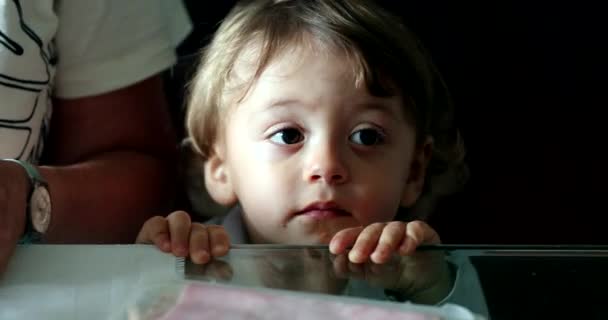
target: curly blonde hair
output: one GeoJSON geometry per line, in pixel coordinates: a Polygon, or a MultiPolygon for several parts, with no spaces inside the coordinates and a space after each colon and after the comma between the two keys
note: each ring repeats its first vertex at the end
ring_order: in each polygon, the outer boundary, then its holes
{"type": "Polygon", "coordinates": [[[222,22],[209,46],[203,51],[196,75],[189,86],[189,97],[187,117],[187,129],[194,148],[204,160],[208,158],[220,133],[228,107],[228,97],[234,94],[235,79],[233,69],[239,58],[254,46],[259,49],[257,68],[245,87],[251,85],[275,56],[288,48],[304,45],[311,39],[343,54],[352,68],[357,84],[364,84],[372,95],[389,96],[399,92],[406,97],[405,112],[413,121],[419,142],[431,135],[434,141],[432,158],[428,168],[426,193],[435,195],[451,193],[464,183],[467,173],[464,161],[464,147],[454,120],[453,105],[444,82],[426,51],[411,31],[395,16],[368,0],[252,0],[239,2],[222,22]]]}

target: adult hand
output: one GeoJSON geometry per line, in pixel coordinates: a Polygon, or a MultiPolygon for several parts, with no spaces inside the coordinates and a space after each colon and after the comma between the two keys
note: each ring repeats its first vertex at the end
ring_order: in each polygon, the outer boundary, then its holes
{"type": "Polygon", "coordinates": [[[26,199],[29,182],[26,174],[23,168],[17,164],[9,161],[0,161],[0,275],[4,273],[10,259],[17,243],[23,232],[25,225],[26,199]]]}

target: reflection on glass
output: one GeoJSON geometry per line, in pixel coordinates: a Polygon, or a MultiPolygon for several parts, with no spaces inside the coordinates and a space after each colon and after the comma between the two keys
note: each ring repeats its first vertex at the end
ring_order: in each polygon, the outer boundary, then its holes
{"type": "Polygon", "coordinates": [[[412,301],[417,303],[434,304],[444,300],[451,290],[454,282],[454,274],[442,251],[420,252],[408,257],[395,257],[389,262],[381,265],[372,263],[356,264],[349,262],[346,255],[333,255],[325,248],[294,247],[290,248],[233,249],[226,257],[216,259],[205,265],[197,265],[185,260],[184,269],[185,278],[221,283],[319,293],[360,297],[382,300],[412,301]]]}
{"type": "Polygon", "coordinates": [[[349,263],[345,256],[333,256],[324,248],[282,248],[233,249],[227,257],[217,260],[206,266],[196,266],[188,262],[184,264],[186,278],[242,285],[334,294],[382,300],[410,301],[425,304],[449,303],[463,306],[475,313],[491,319],[604,319],[606,315],[603,299],[608,280],[608,246],[590,245],[441,245],[421,251],[410,257],[396,257],[387,264],[377,265],[370,263],[360,265],[349,263]]]}

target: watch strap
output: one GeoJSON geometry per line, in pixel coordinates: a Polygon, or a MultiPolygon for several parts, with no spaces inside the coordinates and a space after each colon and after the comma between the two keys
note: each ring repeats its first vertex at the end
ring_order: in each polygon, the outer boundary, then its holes
{"type": "Polygon", "coordinates": [[[22,167],[26,173],[28,177],[29,181],[29,186],[26,199],[26,213],[25,211],[26,218],[24,231],[22,237],[19,241],[20,244],[28,243],[39,242],[41,238],[41,234],[36,231],[33,226],[32,219],[30,211],[30,200],[33,192],[37,185],[42,185],[46,186],[48,185],[45,179],[41,175],[38,170],[35,166],[27,162],[15,159],[2,159],[3,161],[7,161],[15,163],[22,167]]]}
{"type": "Polygon", "coordinates": [[[15,159],[3,159],[1,160],[12,162],[17,164],[21,166],[25,171],[30,181],[30,188],[32,191],[34,187],[36,183],[41,183],[47,185],[46,180],[42,177],[37,168],[33,165],[27,162],[15,159]]]}

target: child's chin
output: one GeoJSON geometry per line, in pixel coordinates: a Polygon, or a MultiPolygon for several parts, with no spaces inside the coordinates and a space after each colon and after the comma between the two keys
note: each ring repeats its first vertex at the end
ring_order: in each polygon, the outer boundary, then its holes
{"type": "Polygon", "coordinates": [[[346,227],[354,226],[358,225],[357,221],[355,220],[353,216],[347,215],[323,216],[303,214],[292,217],[292,223],[304,226],[317,227],[338,227],[342,229],[346,227]]]}
{"type": "Polygon", "coordinates": [[[293,234],[289,238],[290,240],[285,244],[294,245],[327,245],[330,241],[333,234],[322,234],[298,232],[297,234],[293,234]]]}
{"type": "Polygon", "coordinates": [[[336,219],[333,221],[323,221],[302,219],[293,225],[298,228],[291,233],[290,239],[297,242],[292,244],[307,245],[325,245],[329,244],[334,235],[341,230],[358,226],[355,220],[351,218],[349,219],[336,219]]]}

